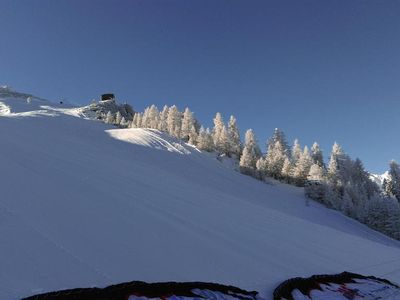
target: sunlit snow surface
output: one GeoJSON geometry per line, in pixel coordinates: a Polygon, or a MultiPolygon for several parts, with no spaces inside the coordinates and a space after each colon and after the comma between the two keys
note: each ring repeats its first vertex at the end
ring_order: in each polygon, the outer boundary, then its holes
{"type": "Polygon", "coordinates": [[[119,129],[83,118],[80,109],[53,104],[34,98],[29,104],[24,97],[9,97],[3,94],[0,105],[0,299],[15,299],[47,291],[78,287],[101,286],[132,280],[155,281],[204,281],[231,284],[247,290],[258,290],[262,296],[271,295],[274,288],[281,282],[291,277],[347,271],[386,278],[398,282],[400,278],[400,244],[338,213],[313,202],[306,207],[302,189],[280,184],[268,185],[235,172],[209,155],[154,130],[136,129],[119,129]]]}

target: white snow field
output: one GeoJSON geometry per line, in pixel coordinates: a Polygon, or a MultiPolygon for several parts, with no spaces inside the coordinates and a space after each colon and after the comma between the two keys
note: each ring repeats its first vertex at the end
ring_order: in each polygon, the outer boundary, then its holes
{"type": "Polygon", "coordinates": [[[33,98],[29,104],[25,98],[3,93],[0,97],[0,299],[8,300],[48,291],[79,287],[103,286],[126,281],[204,281],[231,284],[247,290],[258,290],[265,299],[271,299],[273,289],[281,282],[291,277],[347,271],[383,277],[396,282],[400,282],[400,243],[384,236],[332,210],[327,209],[312,201],[306,207],[302,189],[280,184],[266,184],[233,171],[210,156],[157,131],[140,129],[116,129],[99,122],[82,118],[77,108],[68,108],[33,98]]]}

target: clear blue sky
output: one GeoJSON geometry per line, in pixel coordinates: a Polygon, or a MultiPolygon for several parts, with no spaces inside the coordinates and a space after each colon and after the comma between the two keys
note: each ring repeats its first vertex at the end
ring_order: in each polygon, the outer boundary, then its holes
{"type": "Polygon", "coordinates": [[[391,158],[400,159],[400,1],[350,1],[346,0],[330,1],[287,1],[157,0],[96,1],[82,0],[0,0],[0,83],[53,100],[64,98],[76,103],[85,104],[103,92],[113,91],[120,100],[126,100],[139,110],[150,104],[176,104],[182,109],[189,105],[201,122],[209,126],[216,111],[222,112],[227,119],[231,113],[236,116],[242,131],[248,128],[254,129],[262,145],[276,127],[283,128],[291,142],[296,136],[304,146],[318,140],[327,156],[334,141],[339,142],[352,157],[360,157],[371,172],[383,172],[391,158]]]}

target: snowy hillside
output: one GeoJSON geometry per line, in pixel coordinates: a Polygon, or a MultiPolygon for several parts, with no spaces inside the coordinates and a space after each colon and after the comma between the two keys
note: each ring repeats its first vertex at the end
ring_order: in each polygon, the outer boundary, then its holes
{"type": "Polygon", "coordinates": [[[382,277],[400,282],[400,244],[334,211],[312,202],[306,207],[302,189],[281,184],[268,185],[238,173],[194,148],[155,130],[137,129],[119,129],[81,117],[79,108],[56,105],[34,97],[27,103],[25,95],[2,93],[0,100],[0,299],[15,299],[46,291],[77,287],[100,286],[131,280],[156,281],[213,281],[259,292],[269,300],[276,285],[290,277],[347,271],[382,277]]]}

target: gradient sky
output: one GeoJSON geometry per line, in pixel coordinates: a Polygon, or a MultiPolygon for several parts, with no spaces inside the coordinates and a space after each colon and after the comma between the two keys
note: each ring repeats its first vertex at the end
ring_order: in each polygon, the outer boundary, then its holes
{"type": "Polygon", "coordinates": [[[113,91],[121,101],[127,101],[140,111],[149,104],[189,106],[203,124],[210,127],[215,112],[221,111],[227,120],[230,114],[236,115],[241,131],[253,127],[262,146],[276,126],[284,130],[290,142],[297,137],[303,145],[319,141],[327,158],[334,140],[338,142],[350,156],[361,158],[368,170],[377,173],[384,172],[390,159],[400,159],[400,1],[350,1],[346,0],[328,1],[294,1],[150,0],[101,1],[69,0],[0,0],[0,84],[7,84],[20,91],[28,92],[52,100],[68,99],[71,103],[84,104],[104,92],[113,91]]]}

